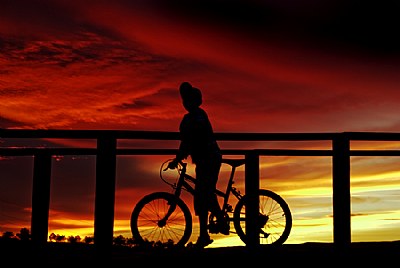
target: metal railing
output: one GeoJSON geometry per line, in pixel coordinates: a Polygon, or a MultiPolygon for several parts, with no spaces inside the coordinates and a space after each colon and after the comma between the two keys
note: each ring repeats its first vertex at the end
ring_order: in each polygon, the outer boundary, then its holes
{"type": "MultiPolygon", "coordinates": [[[[94,241],[97,248],[104,252],[110,252],[113,240],[116,164],[116,155],[172,155],[176,154],[176,148],[170,149],[121,149],[117,147],[117,140],[179,140],[179,133],[175,132],[140,131],[98,130],[30,130],[0,129],[0,138],[27,139],[95,139],[97,144],[95,148],[82,148],[4,147],[0,147],[0,156],[34,156],[34,163],[32,193],[31,238],[33,242],[39,246],[47,244],[48,233],[51,171],[52,166],[51,160],[54,155],[96,155],[96,173],[94,231],[94,241]]],[[[247,247],[258,247],[259,241],[255,220],[258,213],[259,165],[260,156],[330,156],[332,160],[333,214],[333,245],[343,248],[351,245],[351,211],[350,178],[350,156],[400,156],[400,150],[350,150],[350,141],[400,141],[400,133],[364,132],[343,132],[341,133],[215,133],[218,141],[331,141],[332,149],[324,150],[292,149],[253,149],[223,150],[223,154],[236,155],[242,155],[246,158],[245,173],[245,190],[248,197],[246,224],[246,233],[248,237],[247,247]]]]}

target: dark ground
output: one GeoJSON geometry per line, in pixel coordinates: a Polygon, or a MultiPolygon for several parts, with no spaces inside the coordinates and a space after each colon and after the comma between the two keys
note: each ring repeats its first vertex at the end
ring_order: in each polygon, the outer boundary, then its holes
{"type": "Polygon", "coordinates": [[[94,264],[122,265],[132,267],[141,264],[149,264],[145,267],[178,267],[197,266],[213,267],[217,266],[226,267],[230,266],[247,268],[260,266],[266,268],[270,265],[288,266],[296,265],[322,267],[328,267],[351,264],[372,267],[384,265],[399,267],[400,253],[400,241],[388,242],[368,242],[352,243],[348,249],[334,247],[332,243],[285,244],[279,247],[261,246],[257,249],[253,249],[243,246],[212,248],[206,248],[202,250],[197,250],[192,248],[170,249],[145,249],[122,247],[113,247],[110,254],[103,253],[99,254],[92,245],[63,243],[49,243],[41,250],[29,244],[18,241],[5,242],[1,240],[0,247],[0,258],[2,263],[16,264],[20,267],[31,265],[44,265],[49,267],[64,266],[74,266],[94,264]]]}

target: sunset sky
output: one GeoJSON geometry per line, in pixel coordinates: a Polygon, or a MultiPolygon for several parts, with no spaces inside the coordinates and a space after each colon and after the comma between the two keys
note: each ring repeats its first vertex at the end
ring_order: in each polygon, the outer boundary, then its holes
{"type": "MultiPolygon", "coordinates": [[[[177,1],[148,0],[134,1],[0,0],[0,128],[27,129],[96,129],[177,131],[184,112],[177,88],[182,81],[189,81],[203,92],[203,107],[208,113],[216,132],[336,132],[353,131],[400,132],[399,102],[400,96],[400,42],[398,37],[400,3],[389,0],[379,5],[363,1],[311,0],[300,1],[280,0],[209,0],[177,1]]],[[[287,200],[294,216],[294,225],[287,243],[328,242],[333,241],[331,159],[327,157],[282,157],[261,158],[261,185],[276,191],[287,200]]],[[[400,240],[400,159],[395,157],[353,157],[351,166],[352,218],[352,241],[385,241],[400,240]]],[[[93,235],[95,160],[94,156],[67,156],[54,158],[52,184],[49,231],[66,235],[93,235]]],[[[118,158],[115,225],[114,233],[130,237],[129,216],[136,201],[146,193],[170,189],[159,179],[159,166],[168,156],[122,156],[118,158]]],[[[32,157],[0,157],[0,232],[9,231],[18,232],[21,227],[30,227],[32,157]]],[[[317,148],[330,149],[330,143],[248,143],[221,143],[222,148],[245,148],[249,146],[260,148],[317,148]]],[[[43,144],[50,146],[88,146],[91,141],[40,141],[0,139],[1,147],[43,144]]],[[[400,142],[376,142],[365,144],[352,144],[353,148],[400,149],[400,142]]],[[[223,240],[215,239],[214,246],[241,244],[234,235],[223,240]]],[[[133,146],[146,147],[146,143],[135,141],[133,146]]],[[[152,148],[165,145],[151,143],[152,148]]],[[[179,143],[168,143],[175,149],[179,143]]]]}

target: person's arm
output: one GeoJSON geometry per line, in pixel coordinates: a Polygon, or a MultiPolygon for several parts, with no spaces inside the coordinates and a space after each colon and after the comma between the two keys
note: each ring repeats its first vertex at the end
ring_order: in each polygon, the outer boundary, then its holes
{"type": "Polygon", "coordinates": [[[173,160],[168,164],[168,168],[171,169],[175,169],[178,165],[178,163],[182,161],[182,160],[187,158],[188,156],[188,150],[186,144],[186,142],[182,141],[181,142],[178,151],[178,152],[173,160]]]}
{"type": "Polygon", "coordinates": [[[190,142],[188,141],[190,134],[190,129],[189,129],[191,126],[189,118],[185,116],[182,121],[180,127],[180,140],[181,140],[178,151],[174,159],[174,160],[169,163],[168,168],[173,169],[177,167],[178,163],[185,159],[189,156],[189,144],[190,142]]]}

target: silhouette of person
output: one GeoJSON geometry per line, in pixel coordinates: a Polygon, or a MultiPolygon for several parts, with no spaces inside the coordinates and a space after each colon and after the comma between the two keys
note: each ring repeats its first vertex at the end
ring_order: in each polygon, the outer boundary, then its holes
{"type": "Polygon", "coordinates": [[[208,233],[208,220],[209,212],[211,212],[217,217],[218,229],[221,234],[229,234],[229,223],[225,221],[215,192],[221,165],[222,155],[218,144],[214,136],[213,129],[206,112],[200,107],[202,103],[202,94],[200,90],[194,87],[188,82],[183,82],[179,88],[182,103],[187,112],[183,117],[179,129],[181,139],[178,152],[174,160],[169,164],[169,168],[176,168],[178,162],[190,156],[195,166],[196,180],[194,196],[193,197],[194,210],[199,222],[199,236],[195,246],[201,248],[203,248],[213,242],[208,233]]]}

